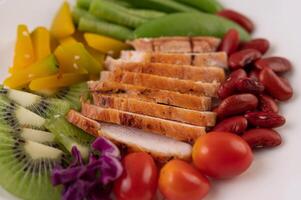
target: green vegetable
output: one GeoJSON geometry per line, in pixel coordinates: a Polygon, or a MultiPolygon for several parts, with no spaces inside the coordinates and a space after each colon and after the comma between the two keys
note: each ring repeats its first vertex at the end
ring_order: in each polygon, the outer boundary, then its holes
{"type": "Polygon", "coordinates": [[[97,20],[99,19],[95,17],[85,10],[80,8],[75,7],[72,12],[73,20],[75,24],[78,24],[80,19],[81,18],[83,17],[88,18],[92,20],[97,20]]]}
{"type": "Polygon", "coordinates": [[[194,8],[177,2],[172,0],[123,0],[130,3],[136,7],[139,8],[153,9],[155,10],[167,12],[171,13],[172,12],[193,12],[198,11],[198,10],[194,8]]]}
{"type": "Polygon", "coordinates": [[[114,23],[127,26],[130,27],[135,28],[141,25],[146,22],[147,22],[147,20],[141,17],[134,15],[129,12],[127,8],[118,5],[108,1],[104,0],[93,0],[90,6],[89,12],[93,15],[97,17],[101,18],[114,23]]]}
{"type": "Polygon", "coordinates": [[[153,19],[167,15],[166,14],[166,13],[154,10],[137,9],[128,9],[128,12],[134,15],[147,19],[153,19]]]}
{"type": "Polygon", "coordinates": [[[93,1],[91,0],[77,0],[76,4],[78,8],[80,8],[88,10],[90,6],[90,3],[93,1]]]}
{"type": "Polygon", "coordinates": [[[209,13],[216,13],[223,9],[222,5],[216,0],[174,0],[180,2],[184,4],[192,6],[202,11],[209,13]]]}
{"type": "Polygon", "coordinates": [[[250,35],[241,27],[237,24],[221,17],[215,15],[203,13],[181,13],[171,14],[161,18],[155,19],[144,24],[137,29],[136,29],[134,33],[136,38],[147,37],[173,36],[208,36],[223,37],[224,35],[229,29],[234,28],[239,32],[241,40],[246,41],[250,39],[250,35]]]}
{"type": "MultiPolygon", "coordinates": [[[[90,7],[90,3],[91,5],[92,0],[77,0],[77,7],[80,8],[88,10],[90,7]]],[[[117,4],[121,6],[129,8],[130,7],[132,7],[131,4],[128,3],[128,2],[121,0],[106,0],[111,2],[117,4]]]]}
{"type": "Polygon", "coordinates": [[[83,17],[81,18],[80,19],[78,29],[81,31],[86,32],[90,32],[104,35],[112,37],[120,40],[124,40],[133,39],[133,31],[125,27],[107,22],[99,19],[96,20],[89,17],[83,17]]]}

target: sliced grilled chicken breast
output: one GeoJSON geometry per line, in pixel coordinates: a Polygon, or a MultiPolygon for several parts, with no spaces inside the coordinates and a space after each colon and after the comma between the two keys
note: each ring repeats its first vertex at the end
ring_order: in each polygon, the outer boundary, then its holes
{"type": "Polygon", "coordinates": [[[215,124],[216,114],[213,112],[203,112],[174,107],[173,106],[163,105],[151,102],[150,102],[135,98],[131,98],[114,96],[110,96],[101,94],[97,94],[93,93],[93,100],[94,104],[106,108],[111,108],[124,111],[155,117],[170,120],[186,123],[199,126],[214,126],[215,124]]]}
{"type": "Polygon", "coordinates": [[[166,136],[182,141],[194,141],[200,136],[206,134],[205,127],[191,125],[177,122],[158,118],[118,110],[109,108],[104,108],[87,103],[83,103],[81,113],[85,116],[94,120],[126,126],[134,128],[138,128],[147,131],[166,136]]]}
{"type": "Polygon", "coordinates": [[[101,71],[101,81],[111,81],[142,86],[150,88],[167,90],[174,91],[186,94],[201,95],[211,97],[216,97],[218,88],[220,84],[218,83],[211,83],[197,82],[189,80],[181,80],[179,79],[160,76],[141,73],[128,72],[119,70],[121,71],[108,72],[110,71],[101,71]]]}
{"type": "Polygon", "coordinates": [[[197,37],[171,37],[151,38],[147,38],[137,39],[132,41],[128,41],[128,44],[132,45],[135,49],[135,50],[142,51],[168,52],[169,53],[189,53],[193,52],[196,53],[200,53],[215,52],[217,49],[220,43],[220,39],[213,37],[206,37],[201,36],[197,37]]]}
{"type": "MultiPolygon", "coordinates": [[[[214,66],[223,68],[227,68],[227,56],[225,52],[200,53],[175,53],[153,52],[137,51],[133,51],[127,50],[129,51],[122,51],[121,56],[119,60],[131,62],[135,62],[156,63],[161,63],[181,65],[190,65],[202,67],[214,66]]],[[[107,57],[106,63],[110,64],[109,63],[113,61],[111,57],[107,57]]]]}
{"type": "Polygon", "coordinates": [[[173,158],[177,158],[186,160],[190,160],[191,156],[191,152],[192,148],[190,144],[182,142],[160,135],[154,134],[137,129],[128,127],[105,123],[99,123],[86,117],[75,111],[71,109],[67,116],[68,121],[79,128],[97,137],[102,136],[107,138],[111,140],[118,145],[119,144],[128,147],[130,151],[141,151],[150,153],[155,158],[161,161],[167,161],[173,158]]]}
{"type": "Polygon", "coordinates": [[[89,88],[93,93],[97,93],[117,96],[129,98],[137,98],[141,99],[145,101],[153,102],[161,104],[170,105],[178,107],[196,110],[201,111],[207,111],[211,109],[211,98],[202,96],[198,96],[186,94],[183,94],[176,92],[166,90],[154,89],[138,86],[133,85],[113,82],[90,81],[88,84],[89,88]]]}
{"type": "Polygon", "coordinates": [[[176,65],[172,64],[154,63],[132,62],[128,62],[115,60],[111,62],[106,62],[106,68],[111,71],[115,71],[119,69],[121,70],[138,73],[143,73],[180,79],[196,81],[209,82],[223,82],[225,79],[225,73],[223,69],[218,67],[196,67],[189,65],[176,65]]]}

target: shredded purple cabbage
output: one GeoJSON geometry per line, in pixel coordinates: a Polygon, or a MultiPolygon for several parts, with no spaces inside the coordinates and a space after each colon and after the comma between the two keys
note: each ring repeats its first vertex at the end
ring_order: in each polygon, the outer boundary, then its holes
{"type": "Polygon", "coordinates": [[[122,166],[120,160],[120,153],[117,147],[113,143],[108,140],[104,138],[100,137],[93,142],[92,147],[97,153],[92,153],[90,154],[88,163],[84,163],[83,159],[75,145],[72,149],[73,162],[66,168],[58,166],[52,170],[52,174],[51,178],[53,186],[63,185],[63,189],[62,200],[81,200],[85,199],[94,200],[111,200],[110,196],[112,187],[111,183],[117,179],[121,175],[122,171],[122,166]]]}

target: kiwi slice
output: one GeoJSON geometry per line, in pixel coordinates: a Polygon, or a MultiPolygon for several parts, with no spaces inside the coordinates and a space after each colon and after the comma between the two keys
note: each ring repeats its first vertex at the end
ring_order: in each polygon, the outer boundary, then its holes
{"type": "Polygon", "coordinates": [[[88,86],[86,82],[82,82],[84,83],[77,84],[60,90],[53,96],[56,98],[68,101],[73,109],[79,110],[81,107],[81,99],[87,99],[89,95],[89,91],[88,86]]]}
{"type": "Polygon", "coordinates": [[[10,89],[6,89],[2,88],[1,90],[0,88],[0,93],[12,101],[25,108],[41,116],[41,117],[48,118],[54,116],[52,115],[60,114],[64,115],[70,108],[69,102],[58,99],[52,98],[46,98],[30,93],[18,90],[10,89]]]}
{"type": "Polygon", "coordinates": [[[53,200],[60,199],[61,193],[61,188],[52,186],[50,177],[51,171],[55,166],[64,165],[66,162],[65,154],[59,149],[38,143],[16,137],[4,131],[0,131],[0,185],[9,192],[22,199],[29,200],[53,200]]]}
{"type": "Polygon", "coordinates": [[[0,94],[0,129],[6,128],[7,129],[11,129],[15,130],[17,128],[22,127],[38,129],[43,130],[44,128],[45,119],[37,114],[28,110],[23,107],[18,105],[4,96],[0,94]]]}
{"type": "Polygon", "coordinates": [[[55,140],[56,138],[57,142],[61,144],[62,144],[70,153],[73,146],[76,146],[80,152],[83,158],[87,159],[89,155],[90,150],[90,146],[92,142],[95,138],[94,136],[88,134],[82,130],[69,123],[64,117],[56,117],[58,118],[47,119],[45,125],[45,127],[55,135],[55,140]]]}

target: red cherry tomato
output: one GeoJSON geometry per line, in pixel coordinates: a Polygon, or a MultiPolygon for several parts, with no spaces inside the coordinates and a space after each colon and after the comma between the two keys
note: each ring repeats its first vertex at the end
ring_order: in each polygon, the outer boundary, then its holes
{"type": "Polygon", "coordinates": [[[161,169],[159,181],[159,189],[165,198],[169,200],[201,200],[208,193],[210,188],[210,184],[207,178],[200,173],[194,166],[180,160],[173,160],[169,162],[161,169]]]}
{"type": "Polygon", "coordinates": [[[132,153],[126,156],[122,161],[124,169],[123,173],[119,179],[115,182],[114,189],[114,194],[118,200],[152,200],[155,194],[157,189],[158,177],[158,170],[152,157],[146,153],[141,152],[137,153],[132,153]]]}
{"type": "Polygon", "coordinates": [[[204,174],[217,179],[221,179],[230,178],[239,175],[248,169],[251,164],[253,159],[253,155],[251,150],[248,144],[240,137],[234,134],[226,132],[211,132],[197,139],[197,140],[193,147],[193,151],[192,155],[195,166],[204,174]]]}

